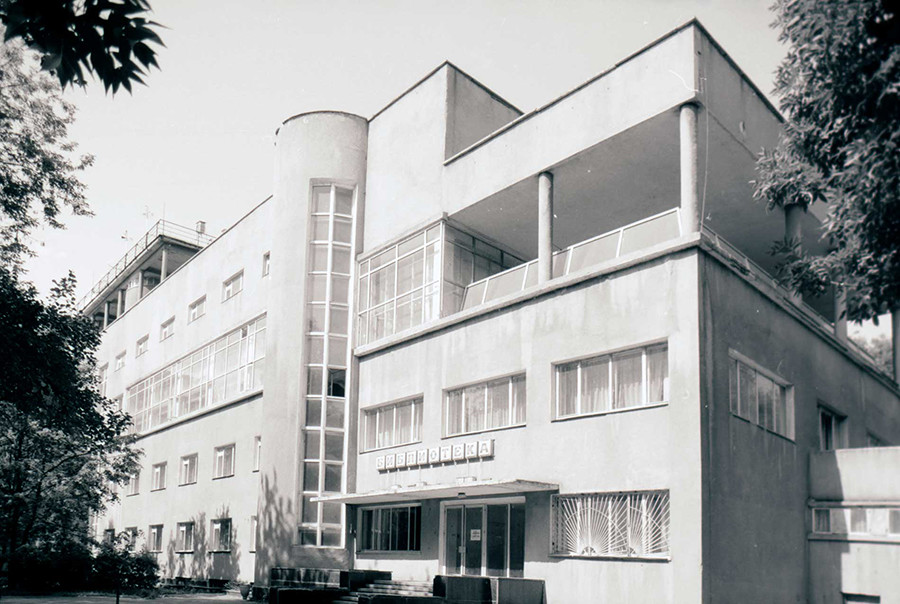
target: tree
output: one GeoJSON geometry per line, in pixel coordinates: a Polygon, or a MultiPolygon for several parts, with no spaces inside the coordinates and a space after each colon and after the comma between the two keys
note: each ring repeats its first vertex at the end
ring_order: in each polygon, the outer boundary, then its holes
{"type": "Polygon", "coordinates": [[[24,254],[29,253],[28,236],[42,222],[58,228],[62,226],[59,217],[63,208],[68,208],[76,215],[90,214],[84,195],[84,187],[76,175],[93,161],[91,156],[73,157],[76,146],[68,137],[68,127],[74,120],[75,108],[62,98],[59,86],[52,78],[40,72],[35,58],[24,49],[22,43],[6,42],[0,48],[0,261],[8,264],[20,262],[24,254]]]}
{"type": "Polygon", "coordinates": [[[124,531],[119,533],[111,543],[103,543],[93,562],[92,583],[95,588],[115,591],[116,597],[116,604],[119,604],[121,594],[123,589],[127,591],[154,588],[158,582],[159,565],[156,559],[146,551],[134,553],[133,535],[124,531]]]}
{"type": "Polygon", "coordinates": [[[776,149],[763,153],[759,161],[754,197],[766,201],[768,208],[797,205],[805,209],[814,203],[827,201],[831,206],[823,231],[831,247],[827,254],[816,258],[804,252],[795,241],[785,241],[775,247],[783,256],[782,268],[789,285],[801,292],[820,296],[831,285],[846,296],[847,318],[860,322],[900,307],[900,9],[899,0],[776,0],[774,8],[781,41],[788,44],[788,54],[776,72],[775,91],[786,119],[784,133],[776,149]]]}
{"type": "Polygon", "coordinates": [[[72,542],[88,540],[87,521],[90,514],[99,512],[115,497],[114,486],[136,470],[138,454],[132,447],[133,437],[126,434],[131,419],[101,393],[93,355],[100,336],[89,318],[81,315],[75,306],[74,279],[71,275],[57,282],[47,302],[40,300],[33,285],[21,283],[13,272],[0,267],[0,333],[4,333],[4,351],[0,369],[0,566],[8,561],[11,575],[15,573],[18,553],[38,544],[45,550],[59,551],[72,542]]]}
{"type": "Polygon", "coordinates": [[[893,348],[891,339],[882,334],[870,339],[866,339],[862,337],[854,338],[854,341],[867,353],[871,356],[878,368],[888,376],[893,376],[893,348]]]}
{"type": "Polygon", "coordinates": [[[85,85],[85,72],[98,76],[108,91],[116,92],[121,87],[131,92],[132,83],[144,83],[142,77],[151,66],[158,67],[152,44],[164,45],[153,29],[160,25],[141,16],[152,9],[146,0],[0,0],[0,20],[6,27],[4,41],[19,37],[31,48],[42,54],[42,67],[55,73],[64,89],[69,84],[85,85]]]}

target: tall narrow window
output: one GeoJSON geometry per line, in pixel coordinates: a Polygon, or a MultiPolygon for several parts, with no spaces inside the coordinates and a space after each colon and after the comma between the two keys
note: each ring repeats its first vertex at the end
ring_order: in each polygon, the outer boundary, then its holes
{"type": "Polygon", "coordinates": [[[347,373],[350,348],[348,327],[350,267],[354,249],[353,222],[354,190],[326,184],[312,187],[306,288],[307,292],[306,308],[307,314],[306,357],[307,392],[303,442],[303,476],[299,536],[301,545],[325,547],[341,547],[343,539],[343,511],[341,505],[333,502],[317,503],[311,500],[325,492],[341,492],[343,484],[347,373]]]}
{"type": "Polygon", "coordinates": [[[360,515],[359,547],[361,551],[419,551],[421,539],[421,508],[417,506],[393,506],[362,509],[360,515]]]}
{"type": "Polygon", "coordinates": [[[205,314],[206,296],[204,295],[189,305],[188,314],[188,323],[193,322],[205,314]]]}
{"type": "Polygon", "coordinates": [[[270,271],[270,252],[266,252],[263,256],[262,267],[262,276],[264,277],[269,275],[270,271]]]}
{"type": "Polygon", "coordinates": [[[129,476],[126,486],[126,495],[137,495],[139,491],[140,472],[138,472],[129,476]]]}
{"type": "Polygon", "coordinates": [[[174,334],[174,322],[175,318],[171,317],[160,325],[160,341],[166,340],[174,334]]]}
{"type": "Polygon", "coordinates": [[[135,356],[138,357],[142,355],[147,352],[148,348],[149,335],[145,335],[137,341],[136,345],[135,356]]]}
{"type": "Polygon", "coordinates": [[[162,490],[166,488],[166,474],[167,466],[166,461],[152,466],[152,483],[151,490],[162,490]]]}
{"type": "Polygon", "coordinates": [[[254,440],[254,450],[253,467],[253,471],[255,472],[259,471],[260,467],[261,453],[261,436],[256,436],[254,440]]]}
{"type": "Polygon", "coordinates": [[[248,549],[251,552],[255,552],[257,548],[258,517],[254,515],[250,519],[250,543],[248,549]]]}
{"type": "Polygon", "coordinates": [[[214,473],[213,478],[222,478],[234,475],[234,452],[235,448],[233,444],[225,446],[217,447],[214,452],[214,473]]]}
{"type": "Polygon", "coordinates": [[[162,552],[163,548],[163,525],[150,525],[148,532],[148,550],[151,552],[162,552]]]}
{"type": "Polygon", "coordinates": [[[556,365],[556,418],[607,412],[614,410],[667,402],[669,397],[667,344],[662,344],[556,365]]]}
{"type": "Polygon", "coordinates": [[[176,548],[178,552],[193,552],[194,548],[194,522],[183,522],[177,524],[177,537],[176,548]]]}
{"type": "Polygon", "coordinates": [[[109,369],[109,365],[106,364],[99,368],[99,390],[100,396],[105,397],[107,394],[107,386],[109,369]]]}
{"type": "Polygon", "coordinates": [[[115,356],[115,371],[119,371],[121,369],[125,366],[126,351],[122,351],[122,352],[115,356]]]}
{"type": "Polygon", "coordinates": [[[212,520],[211,524],[210,539],[209,547],[213,551],[229,551],[231,548],[231,518],[220,519],[212,520]]]}
{"type": "Polygon", "coordinates": [[[198,456],[197,453],[181,457],[180,463],[179,480],[179,485],[185,485],[197,483],[197,468],[198,456]]]}
{"type": "Polygon", "coordinates": [[[847,447],[845,423],[846,418],[827,408],[821,406],[818,408],[819,414],[819,436],[820,450],[826,451],[847,447]]]}

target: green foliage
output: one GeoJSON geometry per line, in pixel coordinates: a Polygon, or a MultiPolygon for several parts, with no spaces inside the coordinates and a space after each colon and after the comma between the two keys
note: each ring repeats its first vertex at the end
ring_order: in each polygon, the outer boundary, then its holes
{"type": "Polygon", "coordinates": [[[70,84],[85,85],[84,72],[96,75],[103,83],[107,91],[112,90],[114,94],[121,87],[130,92],[134,83],[144,83],[142,77],[151,66],[158,67],[153,44],[164,45],[153,28],[160,25],[141,16],[152,9],[146,0],[0,0],[0,19],[6,27],[5,40],[21,37],[27,45],[41,53],[43,67],[55,73],[63,87],[70,84]]]}
{"type": "Polygon", "coordinates": [[[871,339],[858,338],[854,338],[855,342],[874,359],[877,367],[888,376],[893,377],[893,351],[892,342],[890,338],[883,334],[871,339]]]}
{"type": "Polygon", "coordinates": [[[900,306],[900,104],[900,4],[895,0],[776,0],[774,8],[781,41],[788,45],[788,54],[777,72],[775,90],[787,119],[784,135],[777,148],[762,155],[759,161],[755,197],[764,200],[769,208],[828,201],[832,208],[823,228],[833,251],[821,257],[790,253],[788,242],[777,251],[787,252],[783,266],[791,285],[802,292],[821,293],[829,284],[846,293],[849,320],[871,319],[900,306]]]}
{"type": "Polygon", "coordinates": [[[0,333],[4,333],[4,352],[0,366],[0,567],[25,548],[38,547],[46,551],[63,551],[72,544],[88,540],[88,515],[99,512],[115,495],[113,488],[136,469],[138,453],[132,448],[133,437],[125,435],[131,419],[98,392],[94,353],[100,337],[90,319],[81,315],[75,307],[74,279],[71,275],[57,282],[48,301],[40,301],[33,286],[20,282],[16,274],[0,266],[0,333]]]}
{"type": "Polygon", "coordinates": [[[159,566],[154,556],[146,551],[135,553],[128,550],[127,546],[128,534],[123,532],[118,536],[115,544],[103,543],[93,561],[91,585],[94,589],[117,591],[130,591],[155,588],[158,582],[159,566]]]}
{"type": "Polygon", "coordinates": [[[0,46],[0,262],[15,262],[28,252],[27,237],[32,230],[44,222],[56,228],[62,226],[58,219],[63,208],[68,206],[74,214],[83,215],[90,213],[84,197],[84,188],[75,175],[92,162],[91,156],[73,157],[76,145],[68,139],[67,129],[74,119],[74,107],[63,100],[58,84],[38,69],[35,58],[25,51],[21,43],[8,42],[0,46]]]}
{"type": "Polygon", "coordinates": [[[45,593],[82,590],[89,587],[93,562],[90,549],[87,544],[72,542],[58,549],[52,549],[32,545],[21,548],[10,562],[12,578],[15,582],[9,586],[14,590],[35,593],[45,593]]]}

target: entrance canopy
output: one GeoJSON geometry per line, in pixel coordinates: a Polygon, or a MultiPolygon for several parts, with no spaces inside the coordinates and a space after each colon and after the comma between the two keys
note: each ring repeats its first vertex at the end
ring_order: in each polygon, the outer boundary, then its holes
{"type": "Polygon", "coordinates": [[[392,488],[364,493],[325,495],[313,499],[313,501],[334,502],[353,505],[387,503],[428,499],[461,499],[506,494],[547,491],[558,491],[560,485],[519,479],[510,480],[485,480],[464,482],[457,484],[427,484],[392,488]]]}

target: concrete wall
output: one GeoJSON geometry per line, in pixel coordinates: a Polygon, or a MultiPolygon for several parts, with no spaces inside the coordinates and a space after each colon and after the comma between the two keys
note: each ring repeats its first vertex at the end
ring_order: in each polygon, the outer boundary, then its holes
{"type": "Polygon", "coordinates": [[[303,448],[301,425],[304,419],[306,384],[304,351],[306,315],[307,246],[309,227],[309,204],[312,184],[335,183],[357,190],[357,207],[364,205],[367,122],[358,116],[334,112],[318,112],[294,117],[283,124],[277,137],[276,180],[271,228],[272,276],[279,285],[270,292],[267,343],[266,388],[266,402],[263,412],[263,434],[262,478],[260,504],[260,544],[256,580],[266,584],[269,569],[278,566],[347,568],[350,559],[343,548],[314,548],[297,546],[297,507],[300,482],[298,459],[303,448]]]}
{"type": "Polygon", "coordinates": [[[447,118],[445,152],[445,157],[450,157],[520,116],[521,112],[497,97],[467,75],[448,65],[447,70],[447,118]]]}
{"type": "MultiPolygon", "coordinates": [[[[255,436],[260,434],[262,399],[258,393],[249,399],[245,396],[225,406],[196,413],[193,418],[162,427],[137,440],[137,447],[145,452],[141,461],[140,494],[126,497],[120,488],[120,503],[110,508],[97,524],[99,532],[112,527],[118,532],[134,525],[144,534],[137,547],[143,547],[151,524],[164,524],[164,552],[158,555],[165,576],[187,576],[252,580],[255,555],[250,550],[250,517],[256,515],[259,474],[251,471],[255,436]],[[211,519],[231,516],[235,537],[231,554],[206,552],[211,519]],[[235,476],[212,481],[213,448],[230,443],[236,444],[235,476]],[[174,555],[177,522],[196,521],[195,555],[174,555]],[[198,452],[198,483],[178,487],[179,457],[198,452]],[[150,492],[153,463],[167,462],[167,489],[150,492]]],[[[126,388],[265,312],[270,278],[262,276],[263,254],[269,251],[267,234],[271,218],[271,202],[263,203],[143,298],[106,329],[97,353],[98,365],[109,363],[107,394],[112,399],[124,394],[126,388]],[[222,282],[243,268],[244,272],[243,291],[225,302],[221,301],[222,282]],[[188,305],[206,294],[206,314],[188,324],[188,305]],[[160,343],[159,332],[161,323],[174,316],[174,334],[160,343]],[[136,341],[149,334],[148,351],[135,359],[136,341]],[[114,371],[114,357],[124,349],[127,363],[120,371],[114,371]]]]}
{"type": "MultiPolygon", "coordinates": [[[[809,473],[810,497],[817,500],[844,501],[900,501],[900,446],[889,447],[850,449],[814,453],[810,456],[809,473]]],[[[889,397],[886,402],[890,406],[895,407],[900,406],[900,401],[890,402],[889,397]]],[[[896,416],[893,426],[889,426],[896,435],[898,429],[896,416]]],[[[856,446],[864,446],[858,440],[856,446]]]]}
{"type": "Polygon", "coordinates": [[[865,434],[874,417],[892,419],[878,427],[892,440],[900,434],[900,415],[887,410],[897,408],[896,395],[874,376],[859,366],[827,337],[820,336],[715,259],[706,256],[701,265],[703,335],[702,354],[709,397],[704,413],[708,500],[704,541],[709,544],[704,567],[711,602],[806,601],[808,572],[806,563],[808,508],[807,457],[818,448],[818,405],[823,402],[848,416],[850,447],[865,446],[865,434]],[[729,413],[729,349],[735,350],[794,385],[795,438],[791,440],[769,432],[729,413]],[[870,409],[882,409],[875,415],[870,409]]]}
{"type": "MultiPolygon", "coordinates": [[[[395,449],[399,451],[483,438],[495,439],[495,457],[488,461],[379,473],[374,460],[385,451],[359,454],[357,492],[385,489],[392,484],[452,484],[460,477],[532,480],[559,484],[560,494],[669,488],[671,500],[671,563],[557,558],[549,556],[550,530],[549,495],[528,496],[525,577],[546,579],[548,602],[571,602],[578,595],[586,601],[634,599],[641,592],[649,600],[662,602],[699,601],[701,560],[700,537],[701,501],[697,283],[696,256],[689,251],[521,303],[360,359],[360,408],[411,396],[424,395],[422,444],[395,449]],[[553,363],[662,340],[668,340],[671,385],[669,405],[564,421],[551,421],[553,363]],[[477,435],[441,438],[442,391],[459,385],[522,371],[526,372],[527,426],[477,435]]],[[[437,526],[423,522],[423,555],[430,573],[438,564],[424,553],[435,547],[425,539],[437,539],[437,526]]],[[[373,561],[358,556],[357,567],[373,568],[373,561]]],[[[391,568],[389,561],[378,561],[378,568],[391,568]]]]}
{"type": "Polygon", "coordinates": [[[809,561],[811,572],[809,604],[844,604],[843,594],[853,594],[880,596],[880,604],[900,604],[900,544],[842,540],[830,540],[811,540],[809,546],[809,561]]]}

